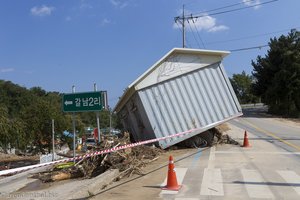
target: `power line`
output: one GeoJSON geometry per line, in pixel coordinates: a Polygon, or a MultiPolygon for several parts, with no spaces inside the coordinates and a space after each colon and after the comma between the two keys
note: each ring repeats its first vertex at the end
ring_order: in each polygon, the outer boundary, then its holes
{"type": "Polygon", "coordinates": [[[300,27],[292,27],[294,28],[284,29],[280,30],[266,33],[259,34],[246,36],[237,38],[230,39],[228,40],[223,40],[212,42],[207,42],[204,44],[208,45],[222,43],[224,43],[236,41],[247,39],[255,38],[263,36],[271,35],[272,34],[279,33],[287,31],[290,31],[292,29],[296,29],[300,28],[300,27]]]}
{"type": "Polygon", "coordinates": [[[259,46],[249,47],[237,49],[230,50],[228,51],[234,52],[243,51],[255,49],[261,49],[265,47],[268,47],[270,45],[261,45],[259,46]]]}
{"type": "Polygon", "coordinates": [[[222,7],[217,8],[205,11],[197,13],[196,15],[205,14],[207,14],[209,12],[220,10],[227,8],[233,7],[243,4],[250,2],[252,2],[255,0],[247,0],[249,1],[245,1],[229,5],[222,7]]]}
{"type": "Polygon", "coordinates": [[[198,29],[196,25],[194,20],[192,20],[195,28],[196,30],[196,32],[202,44],[204,49],[206,48],[206,47],[198,31],[198,29]]]}
{"type": "Polygon", "coordinates": [[[191,25],[189,21],[187,21],[190,29],[196,42],[197,42],[199,48],[201,48],[199,43],[196,37],[195,36],[194,31],[192,29],[191,25]]]}
{"type": "MultiPolygon", "coordinates": [[[[182,26],[182,34],[183,48],[185,48],[185,21],[193,20],[194,23],[194,19],[197,19],[203,17],[215,15],[223,14],[231,12],[237,11],[254,7],[266,4],[273,3],[280,0],[271,0],[266,2],[258,3],[253,5],[247,6],[240,8],[234,9],[218,12],[213,13],[209,14],[204,14],[196,16],[191,15],[193,14],[187,15],[185,15],[184,5],[183,4],[182,16],[178,16],[174,18],[176,24],[178,25],[178,21],[182,26]]],[[[241,4],[241,1],[240,3],[234,4],[233,4],[219,8],[213,9],[214,10],[218,10],[226,8],[235,6],[241,4]]],[[[251,2],[254,0],[248,0],[245,2],[251,2]]],[[[204,47],[204,43],[202,41],[203,45],[204,47]]],[[[196,27],[197,33],[198,31],[196,27]]],[[[197,34],[200,36],[199,33],[197,34]]],[[[243,3],[245,3],[244,1],[243,3]]],[[[198,37],[200,38],[202,37],[198,37]]]]}
{"type": "MultiPolygon", "coordinates": [[[[184,17],[187,19],[187,20],[197,18],[195,19],[208,16],[212,16],[222,14],[238,11],[254,7],[266,4],[273,3],[277,1],[280,1],[278,0],[269,0],[271,1],[261,2],[263,3],[258,3],[253,5],[247,6],[240,8],[233,9],[224,11],[218,12],[207,14],[203,14],[196,16],[190,15],[184,17]]],[[[180,20],[180,17],[179,18],[180,20]]]]}

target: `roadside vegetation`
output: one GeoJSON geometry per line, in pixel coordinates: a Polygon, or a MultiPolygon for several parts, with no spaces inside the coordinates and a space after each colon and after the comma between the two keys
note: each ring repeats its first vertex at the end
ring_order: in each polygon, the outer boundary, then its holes
{"type": "MultiPolygon", "coordinates": [[[[29,89],[20,86],[9,81],[0,80],[0,150],[6,152],[8,148],[15,148],[25,152],[31,150],[27,148],[36,148],[36,152],[41,152],[50,151],[52,136],[51,120],[55,119],[55,125],[56,139],[63,142],[67,142],[72,139],[61,134],[66,130],[72,133],[72,124],[71,115],[62,112],[61,103],[62,94],[55,92],[47,92],[39,87],[34,87],[29,89]]],[[[262,102],[268,105],[270,113],[287,117],[300,117],[300,31],[292,30],[287,36],[283,35],[278,38],[271,38],[269,44],[270,48],[264,57],[258,56],[255,61],[252,61],[253,70],[250,76],[244,71],[240,74],[234,74],[230,80],[241,104],[262,102]]],[[[96,127],[95,113],[89,112],[76,114],[76,128],[79,136],[84,133],[84,127],[96,127]]],[[[111,112],[107,110],[100,112],[100,127],[109,127],[110,116],[111,112]]],[[[114,114],[112,114],[112,126],[119,129],[121,126],[114,114]]]]}
{"type": "MultiPolygon", "coordinates": [[[[23,153],[32,151],[45,153],[52,148],[52,119],[55,119],[55,133],[57,141],[66,142],[73,139],[63,135],[63,131],[67,130],[67,131],[72,132],[72,116],[62,112],[62,95],[57,92],[47,92],[39,87],[35,87],[28,89],[20,86],[9,81],[0,80],[0,150],[6,152],[8,148],[15,148],[22,151],[23,153]]],[[[96,127],[96,115],[92,112],[86,113],[76,113],[76,128],[79,136],[84,133],[84,127],[96,127]]],[[[100,112],[100,127],[109,127],[110,113],[108,110],[100,112]]],[[[112,125],[116,127],[116,116],[112,113],[112,125]]]]}
{"type": "Polygon", "coordinates": [[[270,113],[287,117],[300,117],[300,31],[292,30],[287,36],[283,35],[278,38],[275,37],[270,39],[269,46],[270,48],[265,56],[266,57],[259,56],[252,63],[253,68],[252,75],[247,75],[244,71],[240,74],[234,74],[230,80],[241,104],[259,102],[259,100],[268,105],[270,113]]]}

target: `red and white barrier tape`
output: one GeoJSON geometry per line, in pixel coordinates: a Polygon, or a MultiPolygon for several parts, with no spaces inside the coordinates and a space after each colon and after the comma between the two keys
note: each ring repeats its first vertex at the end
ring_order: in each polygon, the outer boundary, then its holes
{"type": "Polygon", "coordinates": [[[191,129],[187,131],[174,134],[159,138],[133,143],[107,149],[96,152],[90,153],[91,154],[86,154],[82,156],[78,156],[74,158],[70,158],[61,160],[54,161],[46,163],[39,164],[22,167],[13,169],[11,169],[0,171],[0,176],[6,175],[10,175],[18,173],[29,170],[29,169],[33,169],[41,167],[53,165],[54,164],[68,162],[94,156],[97,155],[105,154],[113,152],[124,149],[142,145],[157,142],[163,140],[188,134],[197,130],[201,130],[197,128],[198,129],[191,129]]]}

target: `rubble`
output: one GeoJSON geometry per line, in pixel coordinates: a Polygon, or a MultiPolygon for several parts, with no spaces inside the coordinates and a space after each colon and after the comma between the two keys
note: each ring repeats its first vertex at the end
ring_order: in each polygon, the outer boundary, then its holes
{"type": "Polygon", "coordinates": [[[223,134],[228,130],[230,130],[228,126],[226,125],[228,124],[223,124],[221,125],[214,128],[213,127],[214,134],[215,132],[214,138],[213,145],[221,144],[225,144],[240,145],[238,142],[231,138],[228,134],[223,134]]]}
{"type": "MultiPolygon", "coordinates": [[[[31,178],[35,178],[39,179],[43,182],[51,182],[75,178],[92,178],[101,174],[110,169],[116,169],[120,172],[118,176],[115,180],[117,181],[125,177],[129,177],[134,174],[143,175],[143,168],[148,164],[158,159],[160,154],[161,154],[165,151],[154,146],[148,146],[142,145],[131,148],[124,149],[106,154],[98,155],[84,158],[76,163],[70,162],[53,166],[50,171],[40,173],[32,175],[31,178]]],[[[214,128],[199,134],[180,143],[180,146],[194,148],[210,146],[221,144],[238,144],[238,143],[222,132],[226,131],[226,126],[222,124],[222,126],[214,128]]],[[[107,149],[130,143],[130,134],[125,132],[123,137],[119,138],[116,136],[107,136],[100,141],[104,141],[101,145],[90,150],[86,153],[92,153],[100,150],[107,149]]]]}
{"type": "MultiPolygon", "coordinates": [[[[143,174],[142,168],[147,164],[156,160],[163,150],[159,149],[155,147],[141,145],[139,146],[114,152],[108,154],[92,156],[93,157],[87,157],[81,160],[75,164],[62,164],[56,165],[49,171],[35,174],[30,177],[39,179],[43,182],[51,182],[81,177],[86,178],[91,178],[103,173],[109,169],[118,169],[120,172],[119,176],[116,179],[118,180],[124,177],[129,177],[135,174],[143,174]]],[[[107,137],[101,141],[106,141],[100,145],[102,147],[97,147],[87,153],[91,153],[94,151],[98,151],[101,149],[106,149],[119,146],[120,145],[128,144],[130,140],[128,133],[125,133],[123,138],[119,138],[112,136],[107,137]]]]}
{"type": "Polygon", "coordinates": [[[0,171],[3,170],[11,169],[20,167],[25,166],[36,164],[39,162],[39,157],[37,156],[21,156],[13,154],[7,154],[0,152],[0,171]]]}
{"type": "Polygon", "coordinates": [[[196,148],[210,147],[214,145],[221,144],[228,144],[239,145],[239,143],[231,138],[228,134],[224,133],[230,129],[228,127],[225,123],[214,128],[208,130],[192,137],[177,144],[179,147],[196,148]]]}

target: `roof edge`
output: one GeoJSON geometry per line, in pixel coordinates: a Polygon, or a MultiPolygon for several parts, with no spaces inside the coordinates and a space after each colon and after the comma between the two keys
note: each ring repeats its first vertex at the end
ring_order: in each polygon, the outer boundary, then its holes
{"type": "Polygon", "coordinates": [[[133,94],[135,90],[135,86],[146,78],[151,72],[155,70],[158,65],[171,55],[177,53],[189,53],[207,55],[212,55],[221,56],[222,59],[231,53],[229,52],[231,51],[210,50],[202,49],[180,48],[173,48],[168,52],[160,59],[156,62],[147,70],[128,86],[126,91],[123,94],[114,109],[114,111],[119,112],[123,106],[133,94]]]}
{"type": "Polygon", "coordinates": [[[154,71],[156,67],[172,54],[177,53],[200,53],[204,55],[217,54],[218,56],[218,54],[223,58],[230,54],[230,52],[228,51],[211,50],[199,49],[181,48],[173,48],[159,60],[155,63],[146,71],[141,75],[133,82],[128,86],[130,88],[136,85],[142,81],[145,77],[153,71],[154,71]]]}

